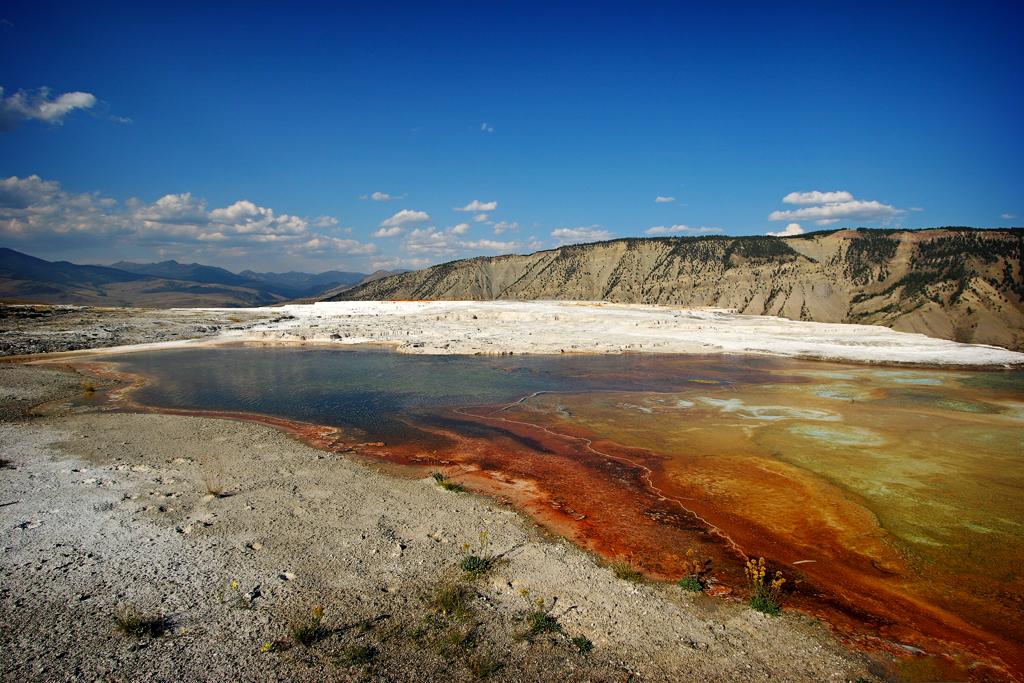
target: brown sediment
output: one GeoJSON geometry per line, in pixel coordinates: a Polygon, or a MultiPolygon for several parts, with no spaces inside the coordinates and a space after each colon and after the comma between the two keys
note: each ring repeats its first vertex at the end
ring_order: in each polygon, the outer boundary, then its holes
{"type": "Polygon", "coordinates": [[[156,408],[135,403],[130,393],[148,380],[142,376],[121,372],[108,362],[74,363],[76,369],[119,383],[103,393],[104,408],[243,420],[271,425],[323,451],[354,454],[421,473],[440,469],[472,489],[508,501],[545,527],[612,561],[626,561],[655,579],[676,579],[688,549],[713,560],[715,582],[745,595],[742,563],[748,556],[765,555],[791,579],[785,603],[827,620],[848,643],[859,648],[906,655],[908,645],[946,658],[940,663],[950,675],[968,675],[974,680],[1019,679],[1024,669],[1024,652],[1019,644],[1001,634],[982,629],[914,594],[902,578],[907,570],[902,557],[885,543],[876,519],[842,491],[793,466],[750,455],[714,462],[718,473],[728,470],[733,483],[745,480],[736,503],[757,508],[756,494],[768,488],[774,524],[756,523],[750,510],[744,515],[706,495],[706,468],[667,472],[664,455],[642,448],[629,447],[587,434],[583,428],[565,424],[541,424],[537,416],[517,413],[525,398],[508,405],[462,408],[426,421],[410,418],[418,429],[442,436],[450,445],[439,451],[425,452],[414,443],[383,444],[343,429],[253,413],[156,408]],[[828,552],[827,562],[806,560],[808,543],[828,552]],[[794,522],[804,525],[798,542],[794,540],[794,522]],[[796,496],[788,507],[780,502],[780,495],[796,496]],[[972,659],[983,664],[969,667],[960,663],[972,659]]]}

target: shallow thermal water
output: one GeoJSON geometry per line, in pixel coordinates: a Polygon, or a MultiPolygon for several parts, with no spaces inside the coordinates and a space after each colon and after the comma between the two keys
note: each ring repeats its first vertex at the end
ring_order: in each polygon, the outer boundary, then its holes
{"type": "Polygon", "coordinates": [[[483,357],[402,355],[376,350],[241,348],[150,352],[110,358],[123,369],[154,380],[132,395],[138,403],[165,408],[252,412],[344,428],[354,441],[384,441],[374,455],[405,464],[440,467],[471,485],[511,499],[543,523],[608,557],[626,560],[659,577],[677,577],[688,548],[713,560],[717,579],[742,591],[743,556],[764,556],[786,573],[795,591],[787,598],[855,633],[862,627],[889,641],[944,649],[943,643],[958,643],[980,656],[1001,658],[1018,671],[1022,663],[1024,576],[1024,372],[882,368],[765,357],[624,355],[483,357]]]}

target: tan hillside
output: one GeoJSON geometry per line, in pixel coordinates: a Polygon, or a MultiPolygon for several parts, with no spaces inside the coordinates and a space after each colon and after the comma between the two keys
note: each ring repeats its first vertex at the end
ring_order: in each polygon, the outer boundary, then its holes
{"type": "Polygon", "coordinates": [[[338,294],[331,300],[422,299],[429,300],[536,299],[593,300],[732,308],[744,313],[817,321],[873,324],[965,342],[993,344],[1017,350],[1024,350],[1024,230],[978,230],[966,228],[942,228],[926,230],[845,230],[813,233],[796,237],[695,237],[633,238],[564,247],[525,255],[512,255],[456,261],[377,280],[338,294]]]}

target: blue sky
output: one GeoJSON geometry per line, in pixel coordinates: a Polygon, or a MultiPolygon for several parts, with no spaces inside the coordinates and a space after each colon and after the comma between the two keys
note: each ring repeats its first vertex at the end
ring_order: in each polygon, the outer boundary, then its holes
{"type": "Polygon", "coordinates": [[[88,262],[174,258],[242,269],[408,268],[478,254],[531,251],[564,242],[650,234],[755,234],[852,226],[1021,225],[1024,214],[1024,48],[1022,3],[824,3],[506,4],[369,3],[330,7],[251,3],[150,4],[6,2],[0,16],[0,244],[41,256],[88,262]]]}

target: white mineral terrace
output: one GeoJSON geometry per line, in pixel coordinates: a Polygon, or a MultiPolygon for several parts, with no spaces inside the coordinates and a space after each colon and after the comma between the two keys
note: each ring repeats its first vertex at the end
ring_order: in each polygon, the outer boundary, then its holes
{"type": "MultiPolygon", "coordinates": [[[[947,365],[1003,365],[1024,363],[1024,354],[997,347],[965,344],[873,326],[795,321],[776,317],[742,315],[723,309],[690,309],[674,307],[596,302],[508,301],[372,302],[329,302],[306,305],[291,305],[270,309],[283,319],[213,338],[213,343],[239,341],[345,344],[374,343],[392,345],[398,352],[428,354],[686,353],[748,353],[865,362],[904,363],[947,365]]],[[[225,317],[239,310],[222,308],[225,317]]]]}

